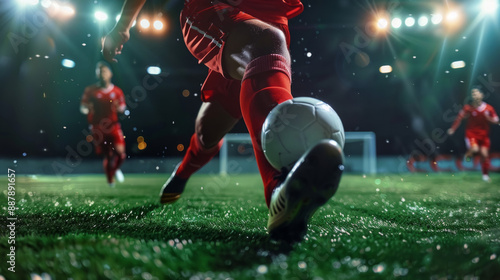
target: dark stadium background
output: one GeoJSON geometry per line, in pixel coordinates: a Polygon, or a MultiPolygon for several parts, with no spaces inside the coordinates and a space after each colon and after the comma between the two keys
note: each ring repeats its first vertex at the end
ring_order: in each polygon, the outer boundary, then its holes
{"type": "MultiPolygon", "coordinates": [[[[500,42],[498,16],[483,19],[473,26],[478,14],[473,1],[454,1],[463,11],[463,25],[447,35],[437,28],[405,28],[384,36],[366,34],[375,18],[375,11],[387,11],[404,16],[432,12],[433,7],[446,7],[447,1],[304,1],[305,12],[290,21],[294,96],[314,96],[329,103],[341,116],[346,131],[372,131],[376,133],[378,155],[397,156],[419,151],[427,155],[463,152],[463,124],[455,136],[449,137],[442,134],[451,124],[453,117],[467,100],[471,86],[481,84],[487,96],[486,100],[500,112],[500,57],[498,49],[500,42]],[[450,69],[450,63],[462,59],[467,65],[461,69],[450,69]],[[393,73],[380,74],[380,65],[392,65],[393,73]],[[356,52],[346,55],[346,47],[356,47],[356,52]]],[[[63,156],[67,154],[66,146],[74,147],[86,137],[82,131],[88,129],[85,116],[79,113],[79,102],[85,86],[95,82],[94,66],[100,58],[100,39],[115,24],[114,15],[119,13],[123,1],[61,1],[73,4],[76,12],[74,17],[65,21],[49,19],[40,26],[40,19],[33,16],[41,8],[30,8],[22,13],[14,1],[1,1],[0,34],[2,41],[0,48],[0,133],[1,137],[0,154],[2,158],[34,158],[63,156]],[[110,13],[110,19],[103,25],[93,18],[97,7],[110,13]],[[27,40],[14,47],[11,40],[13,34],[24,35],[27,40]],[[72,59],[77,64],[71,70],[60,65],[63,58],[72,59]]],[[[132,157],[161,157],[180,156],[184,153],[176,149],[179,144],[188,145],[197,111],[201,103],[200,88],[207,72],[188,52],[182,40],[178,17],[183,1],[177,0],[166,3],[162,1],[149,1],[141,13],[153,15],[161,12],[168,21],[168,30],[161,37],[143,33],[134,28],[117,65],[113,65],[114,81],[133,102],[129,102],[130,115],[121,121],[126,138],[128,155],[132,157]],[[160,66],[163,72],[161,76],[149,77],[145,69],[151,65],[160,66]],[[138,150],[136,139],[143,135],[147,149],[138,150]]],[[[500,152],[500,127],[492,127],[492,151],[500,152]]],[[[233,132],[246,132],[242,120],[233,132]]]]}

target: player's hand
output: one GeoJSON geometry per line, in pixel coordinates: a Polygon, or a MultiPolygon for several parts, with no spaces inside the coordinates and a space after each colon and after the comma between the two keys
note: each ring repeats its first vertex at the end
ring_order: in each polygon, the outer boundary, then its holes
{"type": "Polygon", "coordinates": [[[109,32],[103,39],[102,46],[102,53],[105,60],[109,62],[117,62],[116,56],[120,54],[123,48],[123,44],[127,42],[130,38],[130,34],[128,29],[123,31],[119,31],[115,28],[109,32]]]}
{"type": "Polygon", "coordinates": [[[455,131],[451,128],[447,130],[447,134],[449,135],[453,135],[455,131]]]}

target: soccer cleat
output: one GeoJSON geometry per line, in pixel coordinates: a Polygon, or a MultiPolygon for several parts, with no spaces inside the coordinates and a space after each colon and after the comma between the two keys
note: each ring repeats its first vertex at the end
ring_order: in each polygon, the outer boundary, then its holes
{"type": "Polygon", "coordinates": [[[124,181],[124,177],[123,172],[119,169],[117,169],[115,173],[115,177],[118,182],[123,183],[124,181]]]}
{"type": "Polygon", "coordinates": [[[482,179],[485,183],[486,182],[490,183],[491,181],[491,177],[490,179],[489,175],[485,174],[482,175],[482,179]]]}
{"type": "Polygon", "coordinates": [[[271,237],[275,239],[282,239],[294,241],[301,240],[306,232],[308,221],[318,208],[326,203],[335,193],[338,187],[344,167],[343,164],[343,156],[341,148],[334,140],[323,140],[306,152],[296,163],[280,187],[276,188],[272,196],[270,204],[270,214],[268,222],[268,231],[271,237]]]}
{"type": "Polygon", "coordinates": [[[175,175],[177,170],[180,165],[180,162],[175,168],[170,178],[166,181],[161,190],[160,195],[160,204],[171,204],[177,201],[180,197],[184,189],[188,179],[184,179],[179,177],[175,175]]]}
{"type": "Polygon", "coordinates": [[[115,184],[113,181],[112,183],[108,183],[109,187],[111,188],[115,188],[115,184]]]}

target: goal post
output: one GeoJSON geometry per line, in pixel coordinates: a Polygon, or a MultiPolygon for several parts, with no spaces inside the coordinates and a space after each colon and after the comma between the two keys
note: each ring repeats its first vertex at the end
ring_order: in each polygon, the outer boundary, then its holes
{"type": "Polygon", "coordinates": [[[346,156],[345,165],[349,165],[346,170],[350,170],[354,172],[360,172],[366,174],[377,174],[376,155],[376,141],[374,132],[361,132],[357,131],[355,132],[346,132],[345,135],[344,156],[346,156]],[[363,167],[360,170],[359,167],[363,167]]]}
{"type": "MultiPolygon", "coordinates": [[[[376,161],[376,144],[374,132],[357,132],[345,132],[345,140],[344,151],[346,172],[369,174],[376,174],[377,170],[376,161]]],[[[225,136],[219,155],[219,174],[224,175],[232,172],[234,168],[234,164],[238,165],[238,170],[242,169],[249,173],[259,172],[258,170],[253,152],[250,135],[246,133],[230,133],[225,136]]]]}

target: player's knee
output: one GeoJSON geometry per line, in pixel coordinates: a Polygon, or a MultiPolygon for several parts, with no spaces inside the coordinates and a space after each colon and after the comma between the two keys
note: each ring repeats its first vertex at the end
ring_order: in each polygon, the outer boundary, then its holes
{"type": "Polygon", "coordinates": [[[269,54],[280,54],[285,56],[288,51],[285,34],[279,29],[275,27],[270,27],[261,31],[261,34],[255,37],[252,44],[253,46],[252,50],[252,54],[253,58],[269,54]]]}
{"type": "Polygon", "coordinates": [[[489,156],[489,155],[488,151],[482,150],[481,153],[480,153],[483,158],[488,158],[489,156]]]}

